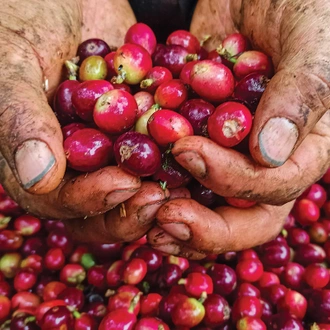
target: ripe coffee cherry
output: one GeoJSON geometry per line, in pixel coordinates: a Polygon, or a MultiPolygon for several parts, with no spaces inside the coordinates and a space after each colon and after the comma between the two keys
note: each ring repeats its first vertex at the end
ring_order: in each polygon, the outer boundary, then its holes
{"type": "Polygon", "coordinates": [[[192,34],[188,31],[184,30],[176,30],[169,35],[166,41],[167,46],[168,45],[177,45],[181,46],[186,49],[187,49],[188,52],[192,54],[197,53],[200,51],[200,43],[198,39],[192,34]]]}
{"type": "Polygon", "coordinates": [[[148,51],[149,54],[152,55],[156,48],[157,43],[155,34],[154,33],[152,29],[147,25],[143,23],[138,23],[134,24],[127,30],[124,41],[125,43],[129,43],[136,44],[141,46],[148,51]]]}
{"type": "Polygon", "coordinates": [[[122,83],[124,82],[132,85],[140,83],[152,66],[152,62],[151,57],[147,50],[139,45],[127,43],[117,49],[116,53],[114,57],[114,67],[118,75],[118,76],[111,80],[116,83],[122,83]]]}
{"type": "Polygon", "coordinates": [[[41,322],[41,328],[43,329],[47,329],[62,328],[73,329],[74,321],[72,314],[66,306],[55,306],[51,308],[44,314],[44,315],[41,322]]]}
{"type": "Polygon", "coordinates": [[[188,120],[181,115],[176,112],[171,110],[163,109],[156,112],[152,114],[148,120],[147,127],[149,135],[155,140],[158,145],[162,146],[166,146],[171,143],[173,143],[183,137],[193,135],[193,129],[191,125],[188,120]]]}
{"type": "Polygon", "coordinates": [[[262,306],[260,301],[257,297],[251,296],[240,296],[242,297],[238,297],[233,305],[232,312],[232,320],[237,321],[241,318],[246,316],[250,316],[260,318],[262,314],[262,306]]]}
{"type": "Polygon", "coordinates": [[[79,59],[80,63],[88,57],[91,56],[98,56],[105,57],[109,52],[110,54],[110,48],[109,46],[104,40],[96,38],[92,38],[94,39],[90,39],[86,40],[79,45],[77,52],[77,56],[79,56],[79,59]]]}
{"type": "Polygon", "coordinates": [[[204,292],[208,294],[214,293],[213,292],[213,283],[211,278],[209,275],[200,273],[198,272],[193,272],[188,274],[187,278],[186,278],[179,280],[178,284],[183,284],[188,294],[196,298],[199,298],[204,292]]]}
{"type": "Polygon", "coordinates": [[[93,112],[95,104],[98,98],[103,94],[115,88],[106,80],[90,80],[92,81],[87,81],[80,84],[72,93],[72,104],[75,109],[78,116],[82,119],[86,121],[93,121],[93,112]]]}
{"type": "Polygon", "coordinates": [[[115,71],[114,64],[114,57],[116,53],[117,52],[113,51],[109,53],[104,57],[105,62],[106,60],[107,68],[107,79],[110,79],[116,75],[117,75],[117,72],[115,71]]]}
{"type": "Polygon", "coordinates": [[[154,99],[153,95],[145,91],[141,91],[134,94],[134,98],[137,104],[138,109],[137,114],[137,118],[139,118],[154,105],[154,99]]]}
{"type": "Polygon", "coordinates": [[[297,200],[294,206],[294,214],[297,221],[302,225],[308,225],[318,220],[320,216],[320,210],[316,203],[311,200],[304,198],[303,199],[297,200]]]}
{"type": "Polygon", "coordinates": [[[266,77],[271,78],[273,71],[273,65],[270,58],[265,54],[259,51],[254,50],[250,50],[242,53],[238,58],[235,64],[233,69],[235,77],[239,80],[251,73],[260,73],[266,76],[266,77]]]}
{"type": "Polygon", "coordinates": [[[161,167],[157,170],[153,176],[153,180],[156,181],[166,182],[166,187],[170,189],[181,187],[186,185],[191,179],[191,174],[176,161],[171,153],[164,152],[162,155],[162,162],[161,167]]]}
{"type": "Polygon", "coordinates": [[[229,59],[233,57],[237,56],[246,51],[250,49],[250,44],[249,40],[245,36],[240,33],[233,33],[229,35],[222,41],[221,45],[218,49],[218,53],[229,59]]]}
{"type": "Polygon", "coordinates": [[[207,123],[209,116],[215,111],[215,107],[212,104],[201,99],[191,99],[182,104],[180,108],[179,113],[185,117],[191,124],[193,128],[195,135],[200,135],[207,136],[207,123]]]}
{"type": "Polygon", "coordinates": [[[281,297],[277,303],[277,309],[279,312],[284,311],[284,312],[288,312],[292,315],[293,315],[299,319],[303,319],[306,313],[307,307],[307,301],[305,297],[300,293],[297,291],[288,289],[285,293],[283,297],[281,297]]]}
{"type": "Polygon", "coordinates": [[[144,177],[152,175],[160,168],[161,164],[161,154],[159,149],[157,145],[147,136],[143,134],[136,132],[127,132],[120,136],[116,141],[114,145],[114,155],[117,162],[119,166],[129,173],[135,175],[144,177]]]}
{"type": "Polygon", "coordinates": [[[174,308],[172,312],[172,317],[173,323],[177,326],[183,326],[191,328],[199,324],[203,319],[205,315],[205,308],[201,302],[194,298],[187,298],[179,301],[174,308]]]}
{"type": "Polygon", "coordinates": [[[231,310],[228,302],[221,296],[217,294],[209,294],[204,302],[205,312],[205,316],[203,320],[203,323],[208,326],[213,327],[219,326],[225,323],[225,322],[229,320],[231,310]]]}
{"type": "Polygon", "coordinates": [[[189,86],[191,82],[191,71],[193,67],[199,61],[195,60],[189,62],[184,65],[180,73],[179,79],[185,84],[189,86]]]}
{"type": "Polygon", "coordinates": [[[314,263],[312,263],[307,266],[304,273],[304,279],[307,284],[314,289],[320,289],[326,286],[329,282],[329,269],[324,266],[325,265],[314,263]]]}
{"type": "Polygon", "coordinates": [[[182,81],[178,79],[174,79],[169,81],[162,83],[157,89],[154,96],[155,101],[160,107],[168,109],[173,109],[171,110],[177,109],[185,102],[188,96],[187,89],[182,81]]]}
{"type": "Polygon", "coordinates": [[[137,116],[138,108],[137,104],[134,97],[129,93],[122,90],[114,89],[108,92],[107,92],[100,96],[95,105],[93,115],[94,120],[97,126],[102,130],[110,134],[118,135],[123,133],[127,131],[132,128],[135,122],[137,116]]]}
{"type": "Polygon", "coordinates": [[[87,172],[95,171],[109,164],[112,157],[112,142],[106,135],[95,129],[90,128],[86,128],[77,131],[64,141],[64,150],[70,167],[78,171],[87,172]]]}
{"type": "Polygon", "coordinates": [[[262,262],[264,266],[273,267],[280,267],[284,266],[289,262],[290,258],[290,250],[287,244],[285,243],[278,242],[274,240],[269,242],[262,245],[259,250],[260,259],[262,262]]]}
{"type": "Polygon", "coordinates": [[[235,87],[234,93],[234,97],[242,101],[247,102],[248,106],[254,111],[255,111],[257,107],[262,95],[266,88],[269,81],[267,77],[259,73],[251,73],[240,80],[235,87]]]}
{"type": "Polygon", "coordinates": [[[193,67],[191,71],[191,86],[196,93],[206,100],[214,102],[220,102],[231,96],[234,90],[234,78],[231,72],[225,65],[209,60],[204,60],[196,63],[193,67]]]}
{"type": "Polygon", "coordinates": [[[236,272],[239,278],[244,281],[250,282],[254,282],[259,280],[263,274],[263,264],[257,259],[245,259],[247,260],[243,260],[239,261],[236,267],[236,272]]]}
{"type": "Polygon", "coordinates": [[[66,80],[59,85],[56,91],[54,98],[54,106],[53,104],[54,111],[58,119],[61,124],[65,124],[70,123],[79,119],[73,106],[72,101],[72,97],[73,91],[81,84],[76,80],[66,80]]]}
{"type": "Polygon", "coordinates": [[[87,126],[83,123],[74,122],[72,123],[67,125],[63,127],[62,128],[63,140],[64,140],[70,136],[75,132],[78,130],[85,128],[87,128],[87,126]]]}
{"type": "Polygon", "coordinates": [[[247,136],[250,131],[252,127],[252,116],[248,108],[242,104],[237,102],[225,102],[216,108],[215,112],[209,117],[208,122],[208,131],[210,139],[214,141],[220,145],[226,147],[232,147],[238,144],[247,136]]]}
{"type": "Polygon", "coordinates": [[[158,44],[155,51],[153,55],[153,62],[155,66],[161,66],[169,69],[172,74],[175,78],[179,77],[181,71],[185,64],[194,58],[189,53],[185,48],[178,45],[166,45],[158,44]]]}
{"type": "Polygon", "coordinates": [[[145,80],[142,80],[140,84],[140,88],[144,89],[148,92],[150,93],[154,93],[159,85],[160,85],[165,82],[172,80],[173,78],[172,74],[169,69],[166,68],[161,66],[154,66],[149,70],[144,79],[145,80]]]}

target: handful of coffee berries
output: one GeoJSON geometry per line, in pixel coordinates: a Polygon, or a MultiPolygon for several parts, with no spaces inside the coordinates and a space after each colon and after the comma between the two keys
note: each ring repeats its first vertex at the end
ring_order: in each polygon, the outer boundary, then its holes
{"type": "MultiPolygon", "coordinates": [[[[265,54],[252,49],[248,39],[240,33],[232,34],[222,41],[218,48],[208,52],[197,38],[188,31],[178,29],[169,35],[165,44],[158,44],[154,33],[150,27],[142,23],[136,23],[127,31],[123,45],[114,51],[101,39],[88,39],[79,46],[76,58],[66,62],[69,77],[58,88],[55,96],[53,108],[62,126],[64,145],[68,166],[73,170],[81,172],[92,172],[109,165],[117,165],[129,173],[145,180],[159,181],[164,187],[171,188],[188,187],[194,199],[206,206],[212,207],[223,203],[223,199],[193,179],[189,172],[176,162],[171,153],[171,148],[176,141],[187,136],[200,135],[210,139],[222,147],[235,149],[248,154],[247,139],[252,126],[253,115],[261,97],[273,72],[272,60],[265,54]]],[[[254,203],[228,197],[225,202],[238,207],[249,207],[254,203]]]]}

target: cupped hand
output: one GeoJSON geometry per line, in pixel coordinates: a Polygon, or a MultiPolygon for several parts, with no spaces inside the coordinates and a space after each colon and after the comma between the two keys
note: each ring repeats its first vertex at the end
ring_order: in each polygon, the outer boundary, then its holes
{"type": "Polygon", "coordinates": [[[164,191],[155,183],[141,184],[139,179],[128,174],[116,167],[107,167],[88,175],[66,172],[66,160],[63,148],[63,140],[59,123],[48,103],[52,99],[56,87],[61,81],[64,61],[74,57],[79,43],[83,40],[94,37],[102,38],[111,46],[120,46],[123,42],[126,31],[135,21],[134,15],[127,1],[103,0],[97,3],[86,0],[60,0],[56,1],[46,0],[16,0],[3,2],[0,14],[0,153],[0,181],[10,196],[26,210],[41,217],[56,219],[80,219],[68,221],[68,227],[76,237],[84,241],[102,239],[106,242],[123,241],[140,238],[150,227],[157,208],[169,198],[169,191],[164,191]]]}
{"type": "Polygon", "coordinates": [[[276,73],[266,88],[256,112],[249,142],[251,158],[236,151],[223,148],[203,137],[187,137],[177,142],[172,151],[177,161],[191,172],[198,181],[221,196],[242,198],[257,201],[257,205],[248,209],[235,209],[231,207],[221,207],[212,211],[189,199],[173,200],[162,206],[156,216],[157,226],[148,233],[149,242],[156,248],[167,253],[181,255],[196,259],[203,258],[206,254],[240,250],[264,243],[278,234],[296,198],[310,185],[319,179],[329,166],[330,156],[330,89],[330,56],[328,50],[330,46],[330,32],[327,28],[327,22],[330,17],[330,3],[324,0],[315,0],[307,3],[301,0],[266,1],[232,0],[200,0],[197,4],[190,31],[201,39],[208,35],[212,36],[206,45],[209,50],[216,48],[221,40],[228,34],[239,31],[248,36],[256,48],[262,50],[272,57],[276,73]]]}

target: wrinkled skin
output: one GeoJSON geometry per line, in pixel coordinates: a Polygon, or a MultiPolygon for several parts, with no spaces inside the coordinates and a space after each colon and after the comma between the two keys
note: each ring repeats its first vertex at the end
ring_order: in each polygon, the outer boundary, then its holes
{"type": "MultiPolygon", "coordinates": [[[[240,31],[250,38],[255,47],[267,53],[273,58],[276,74],[267,87],[256,113],[250,141],[251,159],[233,150],[225,149],[202,137],[188,137],[178,141],[172,151],[178,162],[190,171],[200,182],[220,195],[256,200],[259,204],[247,210],[224,207],[212,211],[187,198],[187,193],[177,194],[175,199],[171,199],[169,190],[163,191],[156,183],[143,183],[115,167],[108,167],[87,176],[65,172],[65,159],[59,125],[48,104],[61,77],[63,61],[73,57],[79,43],[90,37],[104,38],[111,46],[119,46],[128,27],[136,21],[126,1],[102,0],[102,12],[90,6],[92,2],[60,0],[56,2],[24,0],[20,1],[5,1],[0,16],[0,65],[2,74],[0,78],[0,137],[1,143],[0,180],[10,195],[27,210],[43,217],[63,219],[75,238],[85,241],[95,240],[109,242],[134,240],[148,232],[149,243],[163,252],[199,259],[210,253],[239,250],[260,244],[271,239],[279,232],[295,198],[307,187],[321,177],[329,165],[330,135],[328,127],[330,123],[329,102],[330,61],[327,25],[330,15],[330,4],[324,0],[313,0],[306,3],[302,0],[199,0],[191,24],[191,30],[200,40],[211,34],[206,46],[209,50],[215,48],[221,39],[232,32],[240,31]],[[31,139],[45,142],[56,160],[48,166],[43,177],[32,184],[24,176],[25,167],[15,152],[22,150],[21,143],[31,139]],[[111,20],[107,19],[110,12],[117,12],[111,20]],[[44,92],[45,81],[48,81],[48,91],[44,92]]],[[[44,144],[40,145],[38,154],[50,154],[44,144]]]]}

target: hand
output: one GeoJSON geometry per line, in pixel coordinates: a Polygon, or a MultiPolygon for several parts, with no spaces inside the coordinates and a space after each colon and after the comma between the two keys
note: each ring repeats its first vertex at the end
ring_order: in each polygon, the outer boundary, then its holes
{"type": "Polygon", "coordinates": [[[135,21],[134,15],[126,1],[104,0],[97,3],[86,0],[43,0],[37,1],[4,1],[0,14],[0,66],[1,70],[0,87],[0,181],[12,198],[28,211],[41,217],[61,219],[82,218],[81,222],[77,220],[68,221],[68,226],[75,236],[88,240],[106,238],[106,241],[123,241],[140,237],[150,228],[156,209],[168,199],[169,192],[161,190],[158,184],[141,184],[140,180],[115,167],[107,167],[87,176],[66,172],[66,161],[62,145],[62,136],[59,124],[48,103],[60,81],[64,61],[75,56],[78,45],[81,41],[96,36],[103,39],[111,46],[118,46],[122,44],[126,31],[135,21]],[[120,222],[120,211],[126,208],[126,222],[120,222]]]}
{"type": "Polygon", "coordinates": [[[272,57],[276,71],[261,100],[256,113],[250,139],[250,152],[253,160],[233,150],[225,149],[202,137],[187,137],[177,142],[172,151],[177,161],[191,172],[199,182],[220,195],[254,200],[260,203],[250,209],[237,210],[231,207],[223,207],[212,211],[191,200],[173,200],[162,206],[156,217],[158,225],[149,232],[149,240],[154,247],[167,253],[182,255],[197,259],[211,253],[240,250],[264,243],[277,235],[296,198],[310,185],[319,179],[329,166],[330,154],[330,90],[330,56],[328,51],[330,44],[330,33],[327,27],[327,22],[330,17],[330,4],[323,0],[316,0],[307,3],[301,0],[268,1],[230,0],[200,0],[196,8],[191,26],[191,32],[201,39],[208,34],[212,36],[207,45],[209,50],[216,48],[225,36],[238,30],[249,37],[254,46],[264,51],[272,57]]]}

